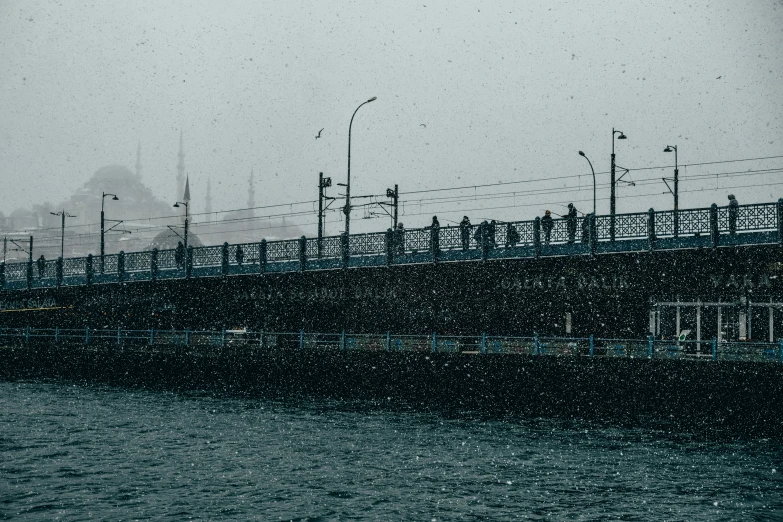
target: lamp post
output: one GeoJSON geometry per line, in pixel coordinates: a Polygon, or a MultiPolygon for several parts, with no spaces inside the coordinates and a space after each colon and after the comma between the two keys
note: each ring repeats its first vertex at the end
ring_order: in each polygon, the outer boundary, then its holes
{"type": "Polygon", "coordinates": [[[105,242],[105,225],[104,202],[106,196],[113,196],[111,200],[116,201],[119,199],[115,194],[113,194],[102,192],[101,212],[100,225],[101,229],[100,240],[100,261],[101,265],[100,270],[103,275],[104,271],[105,242]]]}
{"type": "Polygon", "coordinates": [[[319,199],[318,222],[318,231],[317,252],[319,260],[322,254],[322,244],[324,223],[324,207],[323,202],[325,197],[324,192],[325,188],[331,187],[331,177],[324,178],[323,172],[319,172],[319,199]]]}
{"type": "Polygon", "coordinates": [[[57,213],[53,212],[49,213],[56,216],[61,216],[61,254],[60,258],[64,258],[64,236],[65,218],[68,217],[77,217],[77,216],[69,214],[63,210],[57,213]]]}
{"type": "Polygon", "coordinates": [[[182,202],[178,201],[172,206],[175,208],[179,208],[180,204],[185,206],[185,212],[184,233],[184,245],[185,251],[187,254],[188,240],[188,202],[182,202]]]}
{"type": "Polygon", "coordinates": [[[674,198],[674,217],[673,221],[674,227],[674,236],[677,237],[679,231],[678,200],[678,167],[677,146],[667,145],[663,152],[674,152],[675,156],[675,165],[673,182],[674,186],[673,194],[674,198]]]}
{"type": "Polygon", "coordinates": [[[348,164],[347,173],[346,196],[346,203],[343,211],[346,217],[345,224],[345,231],[346,235],[350,235],[350,214],[351,210],[350,199],[350,163],[351,153],[350,155],[351,147],[351,133],[352,123],[355,115],[362,106],[376,100],[378,97],[373,97],[358,106],[354,112],[350,121],[349,126],[348,151],[348,164]]]}
{"type": "Polygon", "coordinates": [[[611,173],[610,186],[610,240],[615,241],[615,224],[616,202],[616,184],[615,173],[616,169],[615,152],[615,135],[619,133],[618,139],[627,139],[626,135],[621,131],[613,129],[612,134],[611,173]]]}
{"type": "Polygon", "coordinates": [[[592,164],[583,151],[579,151],[579,155],[585,158],[588,162],[591,168],[593,179],[593,216],[595,216],[596,210],[596,182],[595,173],[592,164]]]}

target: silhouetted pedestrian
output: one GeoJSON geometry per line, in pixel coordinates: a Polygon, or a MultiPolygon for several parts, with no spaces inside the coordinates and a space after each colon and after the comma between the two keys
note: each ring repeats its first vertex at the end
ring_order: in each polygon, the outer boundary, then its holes
{"type": "Polygon", "coordinates": [[[736,233],[736,227],[738,214],[738,210],[739,204],[737,200],[733,194],[728,195],[729,202],[728,209],[729,231],[732,235],[736,233]]]}
{"type": "Polygon", "coordinates": [[[243,263],[244,257],[244,253],[241,245],[237,245],[235,255],[235,257],[237,265],[241,266],[243,263]]]}
{"type": "Polygon", "coordinates": [[[461,242],[463,250],[468,250],[470,246],[470,238],[471,234],[472,226],[468,217],[463,215],[463,218],[459,225],[460,229],[461,242]]]}
{"type": "Polygon", "coordinates": [[[494,249],[496,246],[496,220],[492,220],[489,224],[487,233],[489,248],[494,249]]]}
{"type": "Polygon", "coordinates": [[[506,228],[506,248],[513,247],[520,241],[520,237],[518,232],[512,223],[507,223],[506,228]]]}
{"type": "Polygon", "coordinates": [[[566,218],[568,237],[568,243],[570,244],[574,243],[576,230],[577,226],[577,211],[573,203],[569,203],[568,208],[568,212],[566,218]]]}
{"type": "Polygon", "coordinates": [[[437,216],[433,216],[431,225],[428,227],[425,228],[435,229],[439,229],[440,227],[440,225],[437,216]]]}
{"type": "Polygon", "coordinates": [[[474,238],[478,249],[483,249],[488,243],[489,224],[485,219],[477,226],[474,234],[474,238]]]}
{"type": "Polygon", "coordinates": [[[589,239],[590,231],[590,219],[593,213],[590,213],[583,216],[581,226],[581,243],[587,243],[589,239]]]}
{"type": "Polygon", "coordinates": [[[397,254],[401,255],[405,253],[405,244],[404,233],[405,235],[404,227],[402,222],[398,222],[397,226],[393,232],[393,236],[395,247],[397,254]]]}
{"type": "Polygon", "coordinates": [[[550,242],[551,232],[554,225],[550,210],[546,210],[544,215],[541,219],[541,228],[544,233],[545,243],[547,246],[550,242]]]}
{"type": "Polygon", "coordinates": [[[39,278],[43,278],[45,273],[46,263],[46,261],[44,255],[41,255],[36,262],[39,278]]]}
{"type": "Polygon", "coordinates": [[[183,243],[180,240],[175,250],[175,262],[178,268],[182,268],[184,266],[185,250],[183,243]]]}

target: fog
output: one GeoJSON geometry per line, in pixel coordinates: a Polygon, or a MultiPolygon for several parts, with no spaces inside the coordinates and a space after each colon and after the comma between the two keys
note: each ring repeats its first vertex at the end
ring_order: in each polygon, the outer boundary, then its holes
{"type": "MultiPolygon", "coordinates": [[[[349,122],[355,109],[373,95],[378,98],[358,111],[352,127],[351,174],[352,196],[381,194],[397,183],[401,193],[400,219],[409,227],[426,225],[433,213],[447,222],[468,214],[476,218],[529,219],[573,201],[586,213],[592,205],[592,179],[587,162],[576,153],[582,149],[594,164],[598,179],[598,213],[607,213],[612,128],[623,130],[629,139],[615,142],[618,165],[631,170],[618,187],[617,212],[672,208],[672,198],[660,178],[672,176],[674,156],[663,152],[665,145],[677,145],[680,165],[783,155],[783,58],[783,1],[660,2],[653,6],[594,1],[534,2],[289,2],[134,1],[62,2],[6,0],[0,4],[0,146],[1,212],[50,201],[55,207],[82,186],[100,166],[118,163],[133,169],[139,142],[144,181],[164,202],[176,202],[176,170],[180,130],[184,137],[186,171],[190,179],[193,213],[204,212],[207,179],[212,181],[213,211],[246,207],[249,171],[255,170],[256,206],[316,200],[318,171],[343,184],[346,176],[349,122]],[[458,191],[406,194],[417,190],[541,180],[458,191]],[[436,204],[416,200],[451,196],[460,198],[436,204]],[[513,193],[514,197],[483,199],[479,195],[513,193]]],[[[779,173],[738,172],[783,168],[783,156],[774,159],[684,167],[680,171],[680,208],[726,203],[726,193],[734,192],[741,203],[772,201],[782,195],[779,173]]],[[[389,225],[389,218],[363,219],[380,208],[355,208],[351,231],[383,230],[389,225]]],[[[340,212],[328,215],[327,234],[342,231],[340,212]]],[[[315,211],[296,220],[314,234],[315,211]]]]}

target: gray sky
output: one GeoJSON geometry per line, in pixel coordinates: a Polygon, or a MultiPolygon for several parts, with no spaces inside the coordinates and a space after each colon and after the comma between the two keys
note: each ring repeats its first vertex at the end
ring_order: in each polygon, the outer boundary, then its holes
{"type": "MultiPolygon", "coordinates": [[[[573,200],[580,209],[590,210],[592,184],[589,167],[576,151],[585,150],[599,173],[598,213],[608,212],[608,172],[613,126],[624,131],[630,139],[617,142],[617,161],[638,185],[619,188],[618,212],[672,208],[661,179],[672,170],[632,170],[673,164],[673,155],[662,152],[666,144],[678,145],[680,164],[783,155],[783,1],[660,2],[653,6],[632,2],[407,1],[387,2],[140,1],[60,2],[3,0],[0,6],[0,174],[3,184],[2,212],[46,200],[56,204],[83,184],[99,167],[116,162],[133,168],[137,142],[141,139],[145,182],[173,203],[179,128],[183,130],[195,212],[202,211],[206,179],[213,179],[213,210],[245,207],[249,169],[255,167],[257,205],[316,199],[317,172],[345,182],[348,124],[355,107],[374,95],[378,100],[361,108],[353,124],[352,195],[381,194],[396,182],[406,191],[546,178],[552,181],[429,194],[424,197],[477,196],[438,205],[413,203],[424,195],[405,195],[401,218],[408,227],[425,225],[433,213],[454,221],[466,213],[475,218],[528,219],[573,200]],[[477,195],[517,192],[514,198],[479,199],[477,195]],[[323,126],[322,140],[313,139],[323,126]]],[[[734,191],[741,203],[774,200],[783,194],[780,174],[697,178],[690,176],[783,167],[781,159],[682,168],[681,208],[725,202],[725,193],[734,191]]],[[[355,210],[353,230],[385,230],[389,220],[362,220],[363,211],[355,210]]],[[[342,227],[332,222],[327,231],[334,234],[342,227]]]]}

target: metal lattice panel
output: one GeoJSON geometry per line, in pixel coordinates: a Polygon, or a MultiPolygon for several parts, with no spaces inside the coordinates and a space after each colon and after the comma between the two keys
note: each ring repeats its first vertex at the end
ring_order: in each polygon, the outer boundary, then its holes
{"type": "Polygon", "coordinates": [[[285,241],[275,241],[267,243],[267,261],[298,260],[298,240],[287,240],[285,241]]]}
{"type": "Polygon", "coordinates": [[[248,243],[242,245],[244,252],[244,264],[259,264],[259,243],[248,243]]]}
{"type": "Polygon", "coordinates": [[[634,213],[616,216],[615,227],[616,238],[640,238],[647,237],[648,231],[648,213],[634,213]]]}
{"type": "Polygon", "coordinates": [[[751,205],[739,206],[737,214],[737,230],[757,230],[776,229],[777,211],[776,204],[757,204],[751,205]]]}
{"type": "Polygon", "coordinates": [[[221,266],[222,262],[222,246],[210,246],[208,247],[200,247],[193,250],[193,266],[221,266]]]}
{"type": "Polygon", "coordinates": [[[519,245],[533,245],[534,228],[533,221],[524,221],[522,222],[518,222],[513,224],[514,227],[519,234],[520,238],[519,245]]]}
{"type": "Polygon", "coordinates": [[[68,258],[63,260],[63,275],[66,276],[78,275],[82,275],[86,273],[86,258],[68,258]]]}
{"type": "Polygon", "coordinates": [[[26,279],[26,273],[27,263],[13,263],[11,264],[7,264],[5,268],[5,276],[8,281],[15,281],[22,280],[26,279]]]}
{"type": "Polygon", "coordinates": [[[132,252],[125,255],[125,272],[136,272],[149,271],[151,264],[151,252],[132,252]]]}
{"type": "MultiPolygon", "coordinates": [[[[606,240],[610,239],[611,216],[602,215],[600,216],[596,216],[595,221],[595,232],[597,240],[606,240]]],[[[617,225],[617,220],[615,217],[615,228],[617,225]]],[[[588,219],[587,217],[582,219],[588,219]]]]}
{"type": "Polygon", "coordinates": [[[305,243],[305,254],[307,259],[316,259],[318,256],[318,242],[317,238],[308,238],[305,243]]]}
{"type": "Polygon", "coordinates": [[[350,235],[350,246],[349,251],[351,255],[356,255],[379,254],[385,252],[385,233],[372,233],[370,234],[350,235]]]}
{"type": "MultiPolygon", "coordinates": [[[[686,234],[690,235],[698,233],[708,235],[710,230],[709,217],[710,211],[708,207],[703,209],[696,209],[682,210],[678,212],[679,230],[680,235],[686,234]]],[[[673,211],[672,218],[673,220],[673,211]]]]}
{"type": "Polygon", "coordinates": [[[405,251],[418,251],[416,252],[428,251],[430,247],[430,231],[421,229],[412,229],[405,231],[404,239],[405,251]]]}
{"type": "MultiPolygon", "coordinates": [[[[550,234],[550,243],[563,243],[567,242],[569,238],[568,236],[567,219],[553,219],[553,227],[550,234]]],[[[542,228],[542,241],[546,240],[545,239],[545,232],[542,228]]]]}
{"type": "Polygon", "coordinates": [[[660,212],[655,212],[655,231],[657,237],[669,236],[673,236],[674,232],[674,215],[673,211],[662,211],[660,212]]]}
{"type": "Polygon", "coordinates": [[[112,274],[117,272],[117,263],[118,255],[104,255],[104,273],[112,274]]]}
{"type": "Polygon", "coordinates": [[[722,207],[717,209],[717,222],[719,232],[729,232],[729,217],[728,208],[722,207]]]}
{"type": "Polygon", "coordinates": [[[339,258],[341,255],[340,236],[332,236],[323,238],[322,243],[322,257],[327,258],[339,258]]]}
{"type": "Polygon", "coordinates": [[[458,227],[442,227],[439,232],[439,245],[441,250],[447,250],[460,249],[462,248],[461,237],[461,229],[458,227]]]}
{"type": "Polygon", "coordinates": [[[172,269],[177,268],[175,257],[175,250],[162,250],[158,252],[158,268],[161,270],[172,269]]]}

